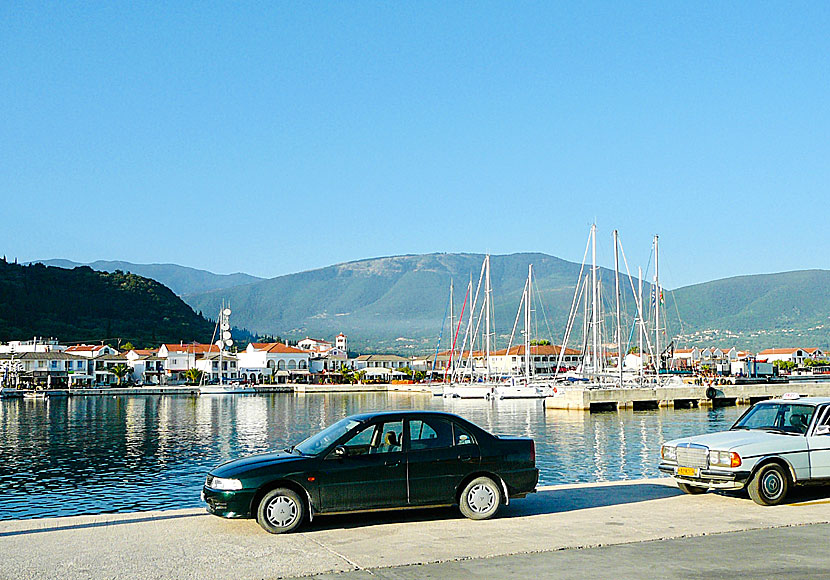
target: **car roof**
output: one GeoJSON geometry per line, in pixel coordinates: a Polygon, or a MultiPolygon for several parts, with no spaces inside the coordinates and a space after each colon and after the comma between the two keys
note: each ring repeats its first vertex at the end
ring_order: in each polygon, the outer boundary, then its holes
{"type": "Polygon", "coordinates": [[[349,418],[360,421],[389,416],[400,417],[423,416],[431,416],[465,420],[463,421],[468,422],[458,415],[442,411],[424,410],[392,410],[386,411],[369,412],[357,414],[349,418]]]}
{"type": "Polygon", "coordinates": [[[793,403],[811,405],[816,406],[822,404],[826,404],[830,403],[830,397],[799,397],[801,398],[784,399],[780,398],[761,401],[758,404],[793,403]]]}

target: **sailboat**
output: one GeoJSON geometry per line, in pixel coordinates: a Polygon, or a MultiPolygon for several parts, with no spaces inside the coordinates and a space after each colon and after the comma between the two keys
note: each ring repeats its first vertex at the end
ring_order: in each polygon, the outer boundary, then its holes
{"type": "Polygon", "coordinates": [[[528,277],[525,285],[508,347],[505,352],[506,356],[510,356],[513,340],[522,310],[524,310],[523,332],[524,336],[524,345],[522,350],[516,348],[516,354],[522,356],[523,368],[521,373],[514,373],[502,383],[495,387],[491,397],[496,400],[526,398],[544,398],[549,393],[549,385],[534,380],[535,365],[531,363],[533,359],[533,347],[531,343],[532,293],[533,281],[533,264],[528,265],[528,277]]]}
{"type": "MultiPolygon", "coordinates": [[[[218,348],[218,384],[205,384],[205,378],[210,368],[210,363],[200,378],[199,390],[200,394],[231,394],[252,393],[256,392],[253,387],[241,384],[238,380],[227,383],[224,376],[224,357],[230,354],[227,349],[233,345],[233,341],[230,330],[229,318],[232,310],[222,302],[212,340],[218,348]]],[[[208,351],[205,356],[209,359],[213,351],[208,351]]]]}
{"type": "MultiPolygon", "coordinates": [[[[493,320],[492,291],[490,273],[490,257],[488,253],[483,262],[479,279],[471,306],[464,337],[457,362],[450,372],[450,382],[444,386],[443,393],[444,398],[472,398],[483,399],[492,396],[498,383],[493,380],[491,360],[491,349],[494,345],[495,334],[493,320]],[[479,351],[475,351],[476,340],[481,340],[483,348],[479,351]],[[479,299],[483,286],[483,297],[480,308],[479,299]],[[479,333],[483,322],[483,332],[479,333]]],[[[461,323],[459,318],[459,329],[461,323]]]]}
{"type": "Polygon", "coordinates": [[[642,286],[642,271],[639,276],[639,289],[635,289],[633,280],[616,229],[613,233],[615,264],[615,321],[616,367],[608,364],[609,354],[605,349],[601,304],[601,289],[596,258],[596,225],[592,224],[566,328],[555,377],[558,384],[557,393],[561,393],[563,385],[578,383],[580,388],[594,388],[627,387],[659,384],[659,371],[662,367],[663,354],[660,350],[660,297],[658,236],[654,235],[653,246],[655,261],[655,271],[653,291],[655,295],[654,325],[655,339],[652,345],[645,322],[642,286]],[[636,308],[635,323],[638,333],[638,346],[640,364],[630,370],[625,368],[626,349],[623,342],[620,270],[620,259],[621,254],[625,264],[636,308]],[[584,318],[582,330],[583,344],[582,360],[576,370],[560,374],[565,349],[574,328],[577,312],[582,307],[584,318]],[[591,253],[590,273],[584,276],[589,249],[591,253]],[[651,372],[646,371],[646,359],[654,362],[651,372]]]}

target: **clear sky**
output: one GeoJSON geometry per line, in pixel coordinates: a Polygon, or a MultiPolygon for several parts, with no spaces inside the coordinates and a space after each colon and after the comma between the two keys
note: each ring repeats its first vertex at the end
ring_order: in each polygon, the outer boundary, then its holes
{"type": "Polygon", "coordinates": [[[269,277],[350,260],[403,253],[540,251],[579,262],[590,222],[597,220],[609,264],[611,230],[618,227],[631,262],[645,265],[652,235],[659,232],[667,287],[741,274],[830,267],[830,195],[830,3],[435,2],[49,3],[0,2],[0,189],[2,213],[0,248],[9,258],[172,262],[222,273],[241,271],[269,277]]]}

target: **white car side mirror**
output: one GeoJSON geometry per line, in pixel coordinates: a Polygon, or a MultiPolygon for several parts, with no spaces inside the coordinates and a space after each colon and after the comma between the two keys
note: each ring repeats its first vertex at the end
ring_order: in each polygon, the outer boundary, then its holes
{"type": "Polygon", "coordinates": [[[830,425],[820,425],[815,428],[814,433],[815,436],[819,436],[826,435],[830,434],[830,425]]]}

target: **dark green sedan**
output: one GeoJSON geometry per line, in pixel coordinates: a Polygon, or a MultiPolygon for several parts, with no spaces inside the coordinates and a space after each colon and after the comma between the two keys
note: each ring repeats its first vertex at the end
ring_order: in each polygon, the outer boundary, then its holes
{"type": "Polygon", "coordinates": [[[424,411],[403,411],[360,414],[343,419],[300,443],[281,452],[262,454],[231,461],[218,466],[209,473],[202,493],[209,513],[228,518],[255,518],[266,531],[273,533],[291,532],[317,515],[398,508],[458,505],[463,515],[472,519],[486,519],[495,515],[501,504],[535,491],[539,475],[535,463],[535,444],[531,438],[493,436],[465,419],[449,413],[424,411]]]}

